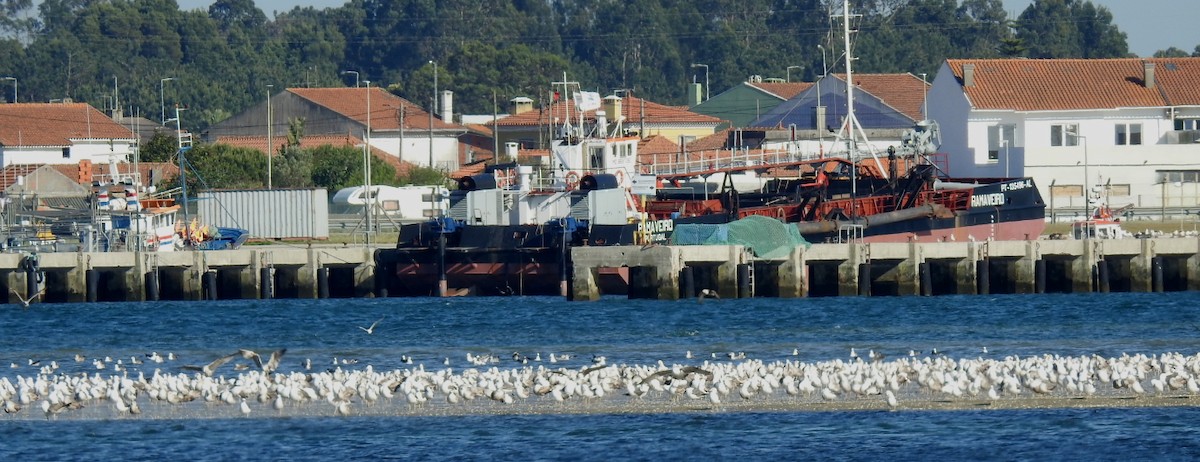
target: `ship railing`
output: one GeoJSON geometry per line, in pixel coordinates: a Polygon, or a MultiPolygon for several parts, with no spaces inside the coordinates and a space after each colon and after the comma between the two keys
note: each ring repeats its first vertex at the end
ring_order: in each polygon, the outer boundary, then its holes
{"type": "Polygon", "coordinates": [[[673,175],[700,174],[730,170],[744,170],[754,168],[768,168],[791,165],[821,158],[821,154],[814,152],[807,152],[793,146],[785,148],[757,149],[748,148],[692,152],[686,153],[688,160],[660,163],[644,166],[647,173],[658,175],[673,175]]]}

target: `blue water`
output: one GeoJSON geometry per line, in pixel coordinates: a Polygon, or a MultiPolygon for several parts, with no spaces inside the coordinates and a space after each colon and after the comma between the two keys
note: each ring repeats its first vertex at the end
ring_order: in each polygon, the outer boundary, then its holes
{"type": "MultiPolygon", "coordinates": [[[[126,360],[153,352],[178,354],[177,361],[129,367],[177,372],[180,364],[201,364],[242,347],[264,352],[288,347],[280,371],[300,370],[306,358],[317,368],[332,367],[333,358],[352,359],[380,370],[405,367],[400,358],[406,355],[427,368],[466,367],[465,355],[495,354],[509,364],[514,351],[523,356],[573,355],[562,367],[587,365],[593,355],[605,355],[610,363],[685,363],[688,350],[701,360],[737,351],[765,361],[788,358],[812,361],[847,357],[850,348],[878,351],[891,356],[937,351],[956,357],[1050,354],[1197,353],[1200,349],[1200,293],[1106,294],[723,300],[663,302],[608,298],[596,303],[568,303],[556,298],[379,299],[173,302],[130,304],[39,304],[26,311],[10,304],[0,310],[0,377],[32,376],[29,359],[58,362],[61,373],[96,372],[90,361],[105,356],[126,360]],[[373,336],[359,330],[382,317],[373,336]],[[71,358],[78,353],[89,359],[77,363],[71,358]]],[[[1031,410],[752,412],[697,411],[662,414],[519,415],[217,418],[80,420],[76,419],[14,419],[0,413],[0,440],[7,460],[162,459],[179,456],[192,460],[377,458],[435,460],[609,460],[774,458],[779,459],[1029,459],[1076,460],[1195,459],[1200,456],[1199,407],[1031,410]]]]}

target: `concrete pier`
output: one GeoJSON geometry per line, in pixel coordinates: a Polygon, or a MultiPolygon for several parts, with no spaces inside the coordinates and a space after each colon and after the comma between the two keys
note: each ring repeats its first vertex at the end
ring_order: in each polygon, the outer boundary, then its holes
{"type": "Polygon", "coordinates": [[[205,300],[204,274],[214,273],[216,299],[255,299],[267,293],[277,298],[316,298],[318,294],[318,274],[326,273],[332,282],[331,297],[362,297],[371,295],[375,273],[374,249],[361,247],[253,247],[236,250],[216,251],[0,254],[0,283],[9,303],[17,303],[31,294],[42,293],[32,302],[85,303],[92,293],[96,301],[205,300]],[[29,261],[36,261],[36,271],[31,271],[29,261]],[[157,288],[157,297],[148,292],[148,288],[157,288]],[[270,290],[264,292],[262,284],[270,284],[270,290]],[[88,273],[96,275],[89,280],[88,273]]]}
{"type": "Polygon", "coordinates": [[[819,296],[865,296],[971,294],[1030,294],[1039,292],[1147,292],[1155,289],[1155,261],[1161,262],[1162,291],[1193,290],[1200,288],[1200,240],[1189,238],[1154,239],[997,241],[933,243],[818,244],[794,249],[791,254],[779,259],[758,259],[740,246],[573,247],[574,276],[571,300],[596,300],[601,294],[594,276],[604,268],[627,266],[630,270],[630,298],[678,299],[679,295],[679,275],[684,267],[691,268],[696,290],[713,288],[727,298],[738,293],[737,265],[750,264],[755,275],[754,291],[764,296],[792,298],[819,296]],[[1044,268],[1045,287],[1039,287],[1039,267],[1044,268]],[[922,287],[923,277],[930,287],[922,287]]]}
{"type": "MultiPolygon", "coordinates": [[[[752,297],[888,296],[909,295],[1173,291],[1200,290],[1200,238],[1163,238],[1159,239],[1001,241],[935,243],[818,244],[794,249],[790,254],[774,259],[759,259],[743,246],[624,246],[574,247],[570,249],[567,297],[571,300],[598,300],[603,294],[664,300],[695,297],[704,289],[715,291],[723,298],[752,297]]],[[[0,254],[0,287],[11,304],[34,295],[32,303],[48,302],[63,303],[217,299],[386,297],[397,281],[395,253],[368,247],[328,246],[260,246],[227,251],[142,253],[82,253],[0,254]]],[[[517,287],[558,287],[561,276],[557,271],[536,271],[540,253],[521,254],[530,270],[517,287]]],[[[437,294],[435,286],[419,293],[437,294]]],[[[566,258],[556,253],[554,261],[566,258]]]]}

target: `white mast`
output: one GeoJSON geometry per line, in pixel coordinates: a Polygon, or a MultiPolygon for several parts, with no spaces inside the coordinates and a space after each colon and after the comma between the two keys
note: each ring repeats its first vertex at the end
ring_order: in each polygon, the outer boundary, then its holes
{"type": "MultiPolygon", "coordinates": [[[[869,147],[870,143],[861,125],[855,116],[854,107],[854,89],[852,63],[856,58],[853,57],[850,36],[851,31],[849,22],[852,16],[856,17],[861,15],[850,15],[849,10],[849,0],[844,0],[842,16],[844,25],[843,32],[844,39],[847,94],[847,114],[838,133],[839,140],[844,139],[846,143],[848,159],[852,162],[856,162],[857,151],[856,147],[859,141],[869,147]]],[[[869,149],[872,158],[878,163],[879,159],[873,149],[869,149]]],[[[888,174],[886,169],[879,168],[881,174],[888,180],[888,174]]]]}

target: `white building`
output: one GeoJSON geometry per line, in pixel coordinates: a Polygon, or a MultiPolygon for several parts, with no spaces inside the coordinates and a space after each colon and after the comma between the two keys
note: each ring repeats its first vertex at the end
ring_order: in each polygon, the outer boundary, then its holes
{"type": "Polygon", "coordinates": [[[1200,58],[1115,59],[957,59],[944,62],[928,94],[930,118],[940,123],[943,152],[948,155],[948,171],[954,177],[1033,177],[1051,208],[1080,208],[1084,203],[1084,185],[1090,185],[1094,195],[1116,207],[1132,204],[1141,208],[1200,206],[1200,65],[1200,58]]]}
{"type": "Polygon", "coordinates": [[[132,153],[137,136],[130,130],[117,123],[103,113],[87,104],[79,103],[18,103],[0,105],[0,168],[16,164],[78,164],[82,161],[89,161],[96,164],[108,164],[111,158],[121,163],[127,161],[132,153]]]}

